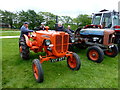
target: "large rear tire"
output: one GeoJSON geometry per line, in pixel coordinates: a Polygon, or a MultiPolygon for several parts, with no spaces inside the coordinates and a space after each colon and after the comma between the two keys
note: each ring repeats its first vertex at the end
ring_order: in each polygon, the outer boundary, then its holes
{"type": "Polygon", "coordinates": [[[87,54],[88,59],[95,62],[100,63],[103,61],[104,57],[104,53],[102,49],[100,47],[96,46],[90,46],[92,47],[88,47],[87,54]]]}
{"type": "Polygon", "coordinates": [[[117,44],[118,48],[119,53],[120,51],[120,39],[119,39],[117,44]]]}
{"type": "Polygon", "coordinates": [[[114,47],[113,47],[109,50],[104,51],[105,55],[106,55],[110,57],[114,57],[118,55],[119,51],[117,46],[115,44],[114,47]]]}
{"type": "Polygon", "coordinates": [[[34,59],[33,62],[32,67],[34,76],[36,81],[39,83],[43,82],[44,78],[44,75],[41,63],[40,62],[38,59],[34,59]]]}
{"type": "Polygon", "coordinates": [[[72,70],[79,70],[81,66],[81,62],[79,57],[75,52],[74,54],[73,52],[72,57],[68,57],[67,59],[67,63],[68,67],[72,70]]]}
{"type": "Polygon", "coordinates": [[[116,37],[117,41],[118,50],[120,53],[120,37],[119,35],[118,40],[116,37]]]}
{"type": "Polygon", "coordinates": [[[28,60],[29,58],[30,50],[29,52],[29,47],[27,45],[24,37],[23,36],[20,40],[19,45],[20,57],[25,60],[28,60]]]}

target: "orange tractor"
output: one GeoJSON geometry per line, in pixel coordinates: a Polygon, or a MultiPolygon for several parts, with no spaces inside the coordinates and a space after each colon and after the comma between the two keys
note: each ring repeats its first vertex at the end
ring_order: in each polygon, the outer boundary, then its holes
{"type": "Polygon", "coordinates": [[[42,52],[46,52],[46,55],[44,56],[39,55],[39,59],[41,60],[35,59],[34,58],[32,65],[34,76],[37,82],[43,82],[44,78],[44,76],[42,66],[41,64],[45,61],[49,61],[54,62],[61,61],[67,59],[67,63],[68,67],[72,70],[79,70],[81,65],[80,59],[78,55],[75,53],[68,51],[69,41],[69,35],[67,33],[63,32],[51,31],[47,29],[50,28],[46,26],[46,30],[43,31],[43,30],[38,31],[34,32],[33,32],[29,35],[28,36],[24,34],[22,38],[20,39],[19,44],[20,55],[22,59],[29,59],[30,51],[31,50],[35,52],[35,53],[42,52]]]}

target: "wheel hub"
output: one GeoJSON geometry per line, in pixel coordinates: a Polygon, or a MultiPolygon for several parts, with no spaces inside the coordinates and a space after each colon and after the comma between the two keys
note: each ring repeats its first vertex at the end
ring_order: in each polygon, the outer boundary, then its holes
{"type": "Polygon", "coordinates": [[[76,61],[74,57],[73,58],[69,58],[68,62],[70,66],[70,67],[75,68],[76,66],[76,61]]]}
{"type": "Polygon", "coordinates": [[[95,52],[94,54],[93,52],[92,56],[96,56],[95,52]]]}
{"type": "Polygon", "coordinates": [[[95,60],[94,61],[98,60],[99,56],[98,52],[94,50],[91,50],[89,53],[89,58],[90,56],[91,60],[95,60]]]}

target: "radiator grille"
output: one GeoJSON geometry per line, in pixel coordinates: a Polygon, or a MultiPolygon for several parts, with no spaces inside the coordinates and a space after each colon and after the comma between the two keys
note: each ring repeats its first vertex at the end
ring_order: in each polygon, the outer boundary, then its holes
{"type": "Polygon", "coordinates": [[[68,48],[68,40],[69,42],[68,37],[69,39],[68,35],[65,35],[63,41],[63,51],[66,52],[68,48]]]}
{"type": "Polygon", "coordinates": [[[68,35],[56,35],[56,51],[59,53],[66,52],[68,49],[68,40],[69,42],[68,38],[69,39],[68,35]]]}

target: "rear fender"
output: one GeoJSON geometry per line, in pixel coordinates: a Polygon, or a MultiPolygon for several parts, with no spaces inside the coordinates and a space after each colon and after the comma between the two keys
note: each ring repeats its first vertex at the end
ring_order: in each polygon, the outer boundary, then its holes
{"type": "Polygon", "coordinates": [[[27,46],[32,47],[32,44],[27,35],[24,34],[25,39],[27,46]]]}

